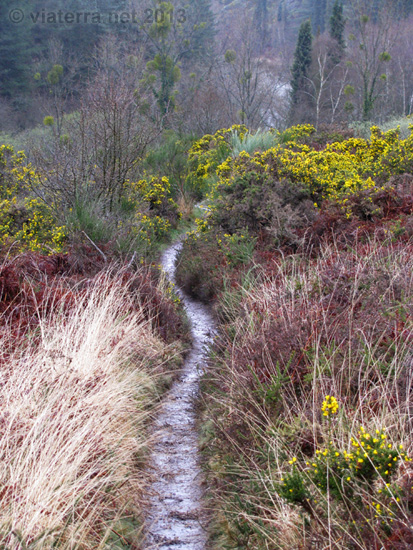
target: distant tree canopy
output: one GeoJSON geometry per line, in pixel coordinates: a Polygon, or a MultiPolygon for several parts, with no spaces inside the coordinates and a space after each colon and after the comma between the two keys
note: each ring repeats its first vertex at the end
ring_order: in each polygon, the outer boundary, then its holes
{"type": "Polygon", "coordinates": [[[58,40],[62,45],[63,56],[72,55],[79,61],[79,72],[86,74],[90,66],[90,59],[96,46],[105,33],[121,33],[124,27],[115,17],[110,18],[108,14],[125,12],[128,8],[128,0],[24,0],[0,4],[0,96],[10,97],[18,93],[24,93],[30,90],[33,79],[32,63],[46,56],[51,40],[58,40]],[[20,10],[15,12],[17,18],[20,12],[25,15],[23,21],[12,21],[13,10],[20,10]],[[64,18],[67,14],[71,15],[73,20],[64,18]],[[75,18],[82,15],[78,22],[75,18]],[[90,13],[88,18],[83,14],[90,13]],[[99,13],[102,17],[95,17],[99,13]]]}
{"type": "Polygon", "coordinates": [[[90,80],[96,75],[101,54],[109,43],[117,44],[117,53],[107,57],[105,62],[117,73],[119,58],[141,59],[139,78],[145,98],[145,107],[157,125],[160,121],[189,130],[193,120],[203,120],[208,127],[217,120],[234,121],[261,118],[250,114],[246,104],[259,105],[262,99],[261,87],[270,86],[273,94],[278,95],[277,87],[287,90],[290,70],[291,95],[284,93],[279,108],[271,101],[271,112],[264,120],[285,123],[292,112],[300,113],[290,123],[305,121],[315,107],[320,111],[320,124],[329,119],[345,121],[380,116],[382,120],[392,114],[411,114],[413,110],[413,62],[409,53],[413,47],[410,29],[413,16],[413,0],[190,0],[27,0],[3,0],[0,4],[0,130],[24,128],[41,122],[46,114],[54,114],[54,131],[67,114],[77,109],[90,80]],[[235,52],[235,61],[220,66],[224,51],[235,52]],[[22,22],[10,20],[10,11],[21,9],[25,17],[22,22]],[[257,66],[258,86],[248,65],[257,66]],[[59,76],[53,72],[56,65],[62,68],[59,76]],[[197,109],[204,114],[199,117],[192,112],[197,109]],[[226,79],[225,85],[220,79],[223,71],[226,79]],[[248,38],[243,28],[250,28],[248,38]]]}
{"type": "MultiPolygon", "coordinates": [[[[9,15],[14,10],[21,10],[25,11],[29,6],[29,2],[12,2],[7,5],[4,3],[0,4],[0,94],[4,97],[13,98],[18,94],[27,92],[30,88],[29,73],[29,69],[32,51],[32,44],[29,27],[27,21],[19,23],[11,21],[9,15]]],[[[15,12],[17,16],[21,12],[15,12]]]]}

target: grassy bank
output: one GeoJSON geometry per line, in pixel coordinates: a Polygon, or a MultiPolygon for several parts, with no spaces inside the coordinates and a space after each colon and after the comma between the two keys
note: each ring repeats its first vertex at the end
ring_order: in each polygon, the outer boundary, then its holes
{"type": "Polygon", "coordinates": [[[142,541],[142,507],[146,476],[144,463],[150,444],[147,427],[162,388],[180,362],[186,330],[172,290],[162,279],[157,282],[148,267],[142,267],[135,272],[118,266],[109,267],[92,277],[80,276],[75,258],[66,255],[45,257],[27,254],[3,260],[0,270],[2,309],[1,315],[0,398],[2,403],[0,435],[1,476],[0,509],[0,546],[7,549],[36,548],[137,548],[142,541]]]}
{"type": "Polygon", "coordinates": [[[194,145],[194,177],[209,188],[208,213],[185,243],[178,269],[178,280],[191,293],[213,303],[221,324],[221,336],[213,351],[210,368],[204,380],[203,445],[207,475],[213,489],[210,505],[217,517],[210,540],[213,548],[296,549],[409,549],[413,541],[411,527],[413,514],[412,425],[412,214],[411,137],[401,141],[396,131],[383,134],[376,128],[368,140],[337,134],[316,134],[309,126],[287,130],[270,149],[231,154],[231,142],[225,133],[194,145]]]}

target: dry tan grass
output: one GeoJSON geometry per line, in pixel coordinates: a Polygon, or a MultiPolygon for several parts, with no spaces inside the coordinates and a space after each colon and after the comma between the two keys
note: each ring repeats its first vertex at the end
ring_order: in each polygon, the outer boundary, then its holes
{"type": "MultiPolygon", "coordinates": [[[[0,547],[9,550],[59,548],[66,549],[113,548],[113,531],[117,517],[138,514],[145,475],[136,466],[136,459],[148,443],[145,428],[149,405],[154,396],[154,374],[167,358],[167,348],[156,336],[137,305],[136,299],[118,277],[108,273],[98,277],[77,299],[76,305],[67,316],[60,310],[40,319],[40,344],[30,345],[30,333],[11,357],[3,357],[0,379],[0,547]]],[[[0,350],[6,349],[0,341],[0,350]]]]}

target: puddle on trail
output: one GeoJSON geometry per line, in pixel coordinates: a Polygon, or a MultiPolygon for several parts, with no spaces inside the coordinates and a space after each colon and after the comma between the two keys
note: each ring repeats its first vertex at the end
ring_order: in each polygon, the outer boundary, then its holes
{"type": "MultiPolygon", "coordinates": [[[[211,340],[214,327],[214,321],[208,308],[179,291],[180,296],[184,303],[192,326],[193,347],[186,359],[181,375],[167,394],[155,421],[155,440],[151,467],[154,480],[151,485],[147,515],[147,536],[145,549],[204,550],[206,542],[205,515],[203,511],[202,498],[204,490],[202,473],[199,463],[199,451],[196,427],[195,400],[198,394],[200,377],[206,357],[204,348],[211,340]]],[[[167,249],[162,258],[162,264],[171,281],[174,281],[175,261],[183,243],[176,243],[167,249]]]]}

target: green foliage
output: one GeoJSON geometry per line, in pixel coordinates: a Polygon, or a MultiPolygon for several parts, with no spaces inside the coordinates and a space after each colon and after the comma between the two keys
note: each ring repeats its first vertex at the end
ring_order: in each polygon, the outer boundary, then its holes
{"type": "Polygon", "coordinates": [[[95,243],[101,244],[110,242],[114,237],[116,229],[116,223],[114,219],[104,215],[104,208],[100,203],[87,197],[79,197],[74,207],[70,209],[66,216],[67,218],[67,224],[71,235],[85,233],[95,243]]]}
{"type": "Polygon", "coordinates": [[[389,62],[391,59],[391,57],[389,53],[385,51],[380,54],[379,59],[382,62],[389,62]]]}
{"type": "Polygon", "coordinates": [[[241,264],[249,264],[252,260],[254,250],[257,238],[248,235],[248,229],[239,233],[229,234],[225,234],[217,239],[218,248],[222,251],[227,260],[228,265],[236,267],[241,264]]]}
{"type": "Polygon", "coordinates": [[[196,60],[202,57],[209,47],[208,40],[213,36],[213,19],[209,0],[197,0],[182,8],[176,8],[172,3],[155,0],[153,4],[155,13],[160,12],[163,17],[156,18],[152,23],[143,25],[142,29],[150,39],[152,45],[153,57],[147,64],[147,69],[142,82],[151,92],[156,99],[160,113],[163,118],[169,113],[174,111],[176,104],[176,85],[181,77],[181,64],[189,59],[196,60]]]}
{"type": "Polygon", "coordinates": [[[169,112],[174,110],[175,106],[175,86],[181,77],[181,71],[176,61],[169,55],[164,52],[156,54],[153,60],[147,62],[147,73],[143,82],[149,86],[157,101],[161,114],[165,115],[169,112]]]}
{"type": "Polygon", "coordinates": [[[53,126],[55,121],[53,116],[46,116],[43,121],[43,124],[48,127],[49,127],[53,126]]]}
{"type": "Polygon", "coordinates": [[[345,47],[344,33],[345,27],[345,21],[343,13],[343,3],[336,0],[333,6],[332,13],[330,20],[330,24],[329,31],[331,38],[337,41],[339,47],[342,53],[345,47]]]}
{"type": "Polygon", "coordinates": [[[171,130],[165,130],[161,137],[160,143],[149,151],[143,162],[143,167],[147,172],[161,176],[167,173],[171,187],[171,193],[174,199],[179,195],[185,195],[187,192],[186,181],[189,169],[188,164],[188,152],[194,142],[194,138],[189,135],[180,135],[171,130]]]}
{"type": "Polygon", "coordinates": [[[288,501],[294,504],[301,504],[305,503],[308,499],[310,494],[306,486],[303,476],[295,467],[292,472],[285,474],[283,478],[281,478],[281,482],[278,487],[278,491],[280,495],[288,501]]]}
{"type": "Polygon", "coordinates": [[[273,132],[265,132],[261,130],[257,130],[254,134],[249,132],[241,136],[237,131],[232,132],[231,143],[232,155],[235,157],[239,155],[242,151],[252,154],[259,150],[264,151],[274,146],[277,139],[273,132]]]}
{"type": "Polygon", "coordinates": [[[224,58],[227,63],[233,63],[236,59],[236,52],[233,50],[227,50],[225,53],[224,58]]]}
{"type": "Polygon", "coordinates": [[[54,86],[58,85],[63,75],[63,68],[60,64],[55,64],[51,70],[49,71],[47,75],[47,79],[48,83],[54,86]]]}
{"type": "Polygon", "coordinates": [[[297,41],[292,69],[292,78],[291,82],[292,96],[292,101],[293,105],[297,104],[300,98],[302,92],[306,89],[307,85],[306,79],[311,64],[312,48],[312,41],[311,24],[309,19],[301,24],[297,41]]]}

